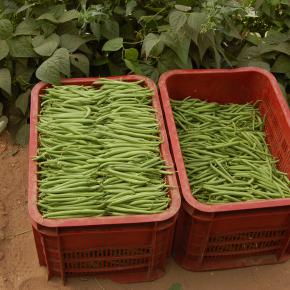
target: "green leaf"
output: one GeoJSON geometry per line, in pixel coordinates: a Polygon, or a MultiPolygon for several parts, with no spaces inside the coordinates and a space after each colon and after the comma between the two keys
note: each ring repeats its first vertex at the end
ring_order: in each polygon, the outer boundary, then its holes
{"type": "Polygon", "coordinates": [[[21,145],[23,146],[28,144],[29,140],[29,132],[30,128],[29,124],[23,124],[17,132],[16,135],[16,140],[17,144],[21,145]]]}
{"type": "Polygon", "coordinates": [[[67,49],[61,48],[60,48],[53,54],[53,58],[58,61],[58,68],[60,72],[66,76],[69,76],[70,74],[70,65],[69,52],[67,49]]]}
{"type": "MultiPolygon", "coordinates": [[[[65,13],[66,9],[66,5],[64,4],[58,4],[56,5],[52,5],[54,6],[49,5],[48,7],[48,9],[49,7],[48,12],[52,14],[58,19],[65,13]]],[[[57,2],[65,2],[62,0],[60,1],[57,2]]],[[[56,2],[58,1],[53,1],[56,2]]]]}
{"type": "Polygon", "coordinates": [[[277,44],[269,44],[263,43],[260,47],[260,53],[263,54],[273,52],[280,52],[284,53],[288,55],[290,55],[290,43],[284,42],[277,44]]]}
{"type": "Polygon", "coordinates": [[[100,23],[97,23],[94,22],[90,23],[90,28],[93,34],[96,38],[99,41],[101,38],[101,27],[100,23]]]}
{"type": "Polygon", "coordinates": [[[191,14],[190,12],[187,22],[188,24],[192,29],[198,33],[200,33],[201,29],[202,29],[202,25],[206,23],[207,21],[207,15],[205,13],[201,12],[192,12],[191,14]]]}
{"type": "Polygon", "coordinates": [[[3,110],[3,105],[0,101],[0,116],[2,116],[3,110]]]}
{"type": "Polygon", "coordinates": [[[8,55],[9,51],[9,47],[6,41],[4,40],[0,40],[0,61],[6,57],[8,55]]]}
{"type": "Polygon", "coordinates": [[[105,51],[117,51],[123,47],[123,38],[119,37],[113,39],[111,39],[106,42],[103,46],[102,50],[105,51]]]}
{"type": "Polygon", "coordinates": [[[142,75],[145,75],[152,79],[155,83],[157,83],[159,78],[160,74],[157,68],[156,68],[152,65],[144,63],[142,63],[138,66],[140,66],[142,73],[142,75]]]}
{"type": "Polygon", "coordinates": [[[187,21],[187,17],[185,13],[177,10],[173,11],[169,14],[169,23],[172,29],[177,32],[181,29],[186,22],[187,21]]]}
{"type": "Polygon", "coordinates": [[[0,89],[1,89],[7,93],[9,95],[11,95],[11,76],[10,71],[6,68],[2,68],[4,69],[0,69],[0,89]]]}
{"type": "Polygon", "coordinates": [[[139,65],[138,61],[133,61],[126,59],[124,61],[126,65],[130,70],[136,74],[142,74],[142,72],[139,65]]]}
{"type": "Polygon", "coordinates": [[[180,60],[180,58],[176,58],[175,61],[177,68],[184,69],[192,69],[192,65],[191,58],[188,56],[187,60],[185,62],[180,60]]]}
{"type": "Polygon", "coordinates": [[[65,11],[64,13],[58,20],[59,23],[63,23],[79,18],[80,14],[77,10],[73,9],[74,10],[65,11]]]}
{"type": "Polygon", "coordinates": [[[108,19],[104,22],[101,27],[101,32],[102,36],[106,38],[107,39],[113,39],[119,37],[119,25],[117,21],[108,19]]]}
{"type": "Polygon", "coordinates": [[[156,15],[143,15],[137,18],[140,21],[137,21],[147,26],[151,22],[155,22],[155,23],[164,18],[163,17],[163,16],[155,14],[156,15]]]}
{"type": "Polygon", "coordinates": [[[54,24],[48,21],[44,20],[42,20],[41,22],[40,20],[40,25],[45,37],[49,36],[49,35],[55,31],[57,26],[54,24]]]}
{"type": "Polygon", "coordinates": [[[19,95],[15,102],[15,106],[21,111],[24,117],[27,111],[30,97],[31,90],[29,89],[23,93],[19,95]]]}
{"type": "Polygon", "coordinates": [[[238,63],[241,62],[245,62],[249,60],[250,59],[255,58],[253,59],[260,57],[261,53],[261,51],[259,47],[251,46],[250,47],[247,43],[241,50],[238,56],[237,57],[238,63]]]}
{"type": "Polygon", "coordinates": [[[278,6],[276,5],[280,4],[280,0],[270,0],[271,5],[274,6],[278,6]]]}
{"type": "Polygon", "coordinates": [[[89,72],[90,66],[89,60],[86,55],[78,53],[70,55],[70,58],[71,64],[77,68],[87,76],[89,76],[89,72]]]}
{"type": "Polygon", "coordinates": [[[233,24],[232,21],[227,18],[225,19],[227,24],[225,31],[224,29],[225,36],[226,35],[233,38],[240,39],[240,40],[242,39],[241,35],[241,31],[239,30],[239,26],[233,24]]]}
{"type": "Polygon", "coordinates": [[[220,68],[221,66],[221,57],[217,49],[216,45],[213,46],[213,47],[215,62],[215,68],[220,68]]]}
{"type": "Polygon", "coordinates": [[[191,7],[189,6],[177,4],[178,5],[173,6],[176,7],[174,8],[180,11],[187,12],[191,10],[191,7]]]}
{"type": "Polygon", "coordinates": [[[165,46],[163,42],[161,41],[159,41],[152,49],[150,53],[150,57],[155,58],[161,57],[160,56],[163,52],[165,46]]]}
{"type": "Polygon", "coordinates": [[[207,51],[211,46],[211,42],[207,34],[209,32],[201,34],[200,33],[198,40],[198,47],[201,61],[203,61],[204,56],[207,51]]]}
{"type": "Polygon", "coordinates": [[[198,44],[198,36],[202,29],[202,25],[207,22],[207,17],[205,13],[196,12],[192,12],[189,16],[187,22],[188,26],[193,30],[192,37],[193,41],[197,44],[198,44]]]}
{"type": "Polygon", "coordinates": [[[142,51],[145,52],[146,58],[148,58],[150,54],[150,53],[155,46],[160,42],[160,39],[158,35],[151,33],[150,33],[145,36],[142,47],[142,51]]]}
{"type": "Polygon", "coordinates": [[[36,46],[34,46],[34,51],[38,54],[42,56],[51,56],[57,48],[60,42],[60,38],[57,34],[53,34],[39,43],[40,41],[41,40],[37,41],[35,39],[34,43],[38,42],[36,46]]]}
{"type": "Polygon", "coordinates": [[[27,67],[16,70],[16,80],[20,85],[22,88],[26,88],[27,86],[28,83],[29,85],[32,76],[36,69],[36,67],[32,67],[27,67]]]}
{"type": "Polygon", "coordinates": [[[12,36],[13,30],[13,26],[11,22],[7,19],[0,19],[0,39],[4,40],[12,36]]]}
{"type": "Polygon", "coordinates": [[[136,61],[138,58],[138,50],[134,48],[128,48],[130,49],[125,49],[125,59],[133,61],[136,61]]]}
{"type": "Polygon", "coordinates": [[[38,55],[33,51],[31,36],[17,36],[7,40],[10,50],[10,53],[12,57],[35,57],[38,55]]]}
{"type": "Polygon", "coordinates": [[[262,39],[260,34],[256,32],[254,33],[255,32],[251,32],[247,35],[246,40],[249,42],[255,45],[259,45],[259,43],[260,43],[262,39]]]}
{"type": "Polygon", "coordinates": [[[156,83],[158,82],[160,75],[159,71],[157,70],[159,69],[156,69],[151,73],[150,78],[152,80],[156,83]]]}
{"type": "Polygon", "coordinates": [[[263,39],[265,43],[270,44],[278,44],[286,41],[290,38],[289,37],[286,33],[282,33],[278,31],[274,30],[271,29],[265,33],[265,37],[263,39]]]}
{"type": "Polygon", "coordinates": [[[275,51],[278,51],[290,56],[290,42],[283,42],[285,43],[280,43],[274,46],[275,51]]]}
{"type": "Polygon", "coordinates": [[[39,28],[40,28],[39,24],[36,20],[29,18],[28,18],[23,21],[17,26],[14,34],[15,36],[24,35],[37,35],[38,33],[39,28]]]}
{"type": "Polygon", "coordinates": [[[57,24],[58,24],[58,19],[56,18],[54,13],[48,12],[49,13],[45,13],[38,17],[37,20],[46,20],[52,23],[57,24]]]}
{"type": "Polygon", "coordinates": [[[39,46],[44,42],[45,38],[43,35],[38,35],[32,38],[32,46],[35,47],[39,46]]]}
{"type": "Polygon", "coordinates": [[[12,104],[9,108],[9,114],[8,119],[9,117],[9,123],[13,129],[18,129],[23,123],[23,121],[27,122],[26,121],[26,117],[25,120],[24,119],[23,114],[13,105],[12,104]]]}
{"type": "Polygon", "coordinates": [[[255,10],[258,10],[263,4],[265,0],[256,0],[255,3],[255,10]]]}
{"type": "Polygon", "coordinates": [[[184,37],[179,36],[178,34],[170,33],[162,33],[160,37],[161,41],[168,47],[174,51],[174,52],[179,58],[182,63],[187,64],[188,62],[188,58],[190,42],[190,38],[184,37]]]}
{"type": "MultiPolygon", "coordinates": [[[[205,43],[208,48],[206,49],[212,49],[214,56],[215,64],[210,64],[210,62],[208,63],[210,67],[220,68],[221,64],[221,55],[220,56],[219,49],[222,53],[221,54],[223,55],[224,55],[223,50],[219,43],[220,42],[223,40],[219,38],[220,34],[216,33],[212,32],[214,31],[209,31],[205,34],[201,34],[203,35],[207,38],[206,39],[205,43]]],[[[199,45],[199,48],[201,48],[201,45],[199,45]]],[[[211,59],[207,59],[206,61],[210,60],[211,59]]]]}
{"type": "Polygon", "coordinates": [[[88,48],[90,47],[86,44],[84,44],[80,46],[78,50],[83,53],[89,57],[91,57],[93,54],[93,52],[91,48],[88,48]]]}
{"type": "Polygon", "coordinates": [[[280,55],[276,60],[272,67],[271,66],[271,71],[277,73],[289,73],[290,71],[290,57],[285,55],[280,55]]]}
{"type": "Polygon", "coordinates": [[[41,80],[48,83],[55,84],[59,84],[62,74],[68,76],[69,76],[70,72],[70,63],[69,52],[68,50],[64,48],[60,48],[48,59],[42,63],[36,72],[36,77],[41,80]]]}
{"type": "Polygon", "coordinates": [[[176,54],[171,50],[167,48],[162,54],[158,61],[157,67],[159,72],[162,73],[167,71],[170,70],[178,68],[175,61],[176,59],[176,54]]]}
{"type": "Polygon", "coordinates": [[[32,4],[27,4],[20,7],[16,12],[16,14],[18,14],[36,5],[36,3],[30,3],[32,4]]]}
{"type": "Polygon", "coordinates": [[[135,0],[131,0],[127,3],[126,7],[126,11],[125,16],[129,16],[133,14],[132,13],[134,10],[138,5],[136,1],[135,0]]]}
{"type": "Polygon", "coordinates": [[[84,38],[80,36],[76,35],[68,34],[62,34],[60,40],[61,47],[68,49],[70,52],[74,52],[82,45],[92,39],[90,38],[84,38]]]}
{"type": "Polygon", "coordinates": [[[270,71],[270,65],[266,62],[261,59],[257,58],[258,59],[252,59],[248,61],[248,62],[241,66],[250,66],[259,67],[264,69],[270,71]]]}
{"type": "Polygon", "coordinates": [[[171,30],[170,25],[166,24],[167,25],[159,25],[158,27],[158,31],[159,33],[164,32],[169,32],[171,30]]]}
{"type": "Polygon", "coordinates": [[[43,62],[36,72],[36,77],[44,82],[49,83],[56,85],[58,85],[60,84],[61,74],[59,70],[59,62],[52,57],[47,60],[43,62]]]}
{"type": "Polygon", "coordinates": [[[16,12],[18,7],[18,6],[15,2],[15,0],[14,1],[8,0],[1,0],[0,3],[0,9],[2,10],[1,12],[5,17],[5,14],[8,15],[16,12]]]}

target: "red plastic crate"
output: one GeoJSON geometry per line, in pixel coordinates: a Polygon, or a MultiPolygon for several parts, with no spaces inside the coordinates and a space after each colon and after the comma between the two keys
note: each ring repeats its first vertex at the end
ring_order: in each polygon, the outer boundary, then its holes
{"type": "Polygon", "coordinates": [[[274,77],[268,72],[258,68],[242,68],[238,69],[196,70],[176,70],[165,73],[160,78],[159,85],[163,108],[170,141],[170,145],[176,168],[182,197],[182,205],[180,214],[178,218],[174,244],[173,254],[178,264],[189,270],[196,271],[240,267],[281,262],[290,258],[290,198],[249,202],[241,202],[218,205],[208,205],[198,202],[192,195],[182,155],[169,98],[180,99],[190,96],[194,98],[221,103],[242,103],[259,101],[259,109],[262,115],[266,115],[265,129],[268,143],[272,154],[279,159],[278,168],[290,175],[290,112],[287,104],[274,77]]]}
{"type": "MultiPolygon", "coordinates": [[[[175,174],[166,176],[170,188],[168,193],[171,198],[170,207],[162,213],[149,215],[140,215],[61,219],[44,219],[37,208],[38,193],[37,184],[37,163],[32,159],[37,155],[38,141],[37,125],[40,106],[40,96],[48,84],[40,82],[34,87],[31,97],[30,132],[29,155],[29,179],[28,206],[40,265],[46,266],[48,270],[48,277],[59,276],[64,280],[68,277],[82,275],[93,275],[121,282],[127,282],[148,281],[156,279],[164,274],[166,261],[171,252],[174,230],[178,211],[181,203],[175,174]]],[[[146,86],[155,92],[151,102],[156,110],[156,115],[160,128],[160,135],[164,142],[160,146],[162,156],[168,166],[174,166],[171,156],[161,108],[156,87],[153,81],[141,76],[132,75],[119,77],[109,77],[113,79],[121,79],[129,82],[143,79],[146,86]]],[[[90,85],[98,78],[81,78],[77,79],[66,79],[61,82],[65,85],[90,85]]]]}

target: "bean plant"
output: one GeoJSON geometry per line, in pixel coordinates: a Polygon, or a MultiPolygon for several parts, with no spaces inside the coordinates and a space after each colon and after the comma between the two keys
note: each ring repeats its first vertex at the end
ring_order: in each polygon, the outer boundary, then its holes
{"type": "Polygon", "coordinates": [[[171,69],[210,68],[227,68],[249,66],[258,66],[275,73],[285,97],[290,98],[290,0],[207,0],[203,1],[189,0],[151,0],[147,1],[135,0],[70,0],[44,0],[40,1],[4,0],[0,4],[0,101],[4,106],[3,114],[9,117],[9,128],[19,144],[27,142],[29,126],[29,100],[32,86],[40,80],[54,84],[59,84],[62,77],[75,77],[120,75],[130,73],[146,75],[156,81],[162,73],[171,69]]]}

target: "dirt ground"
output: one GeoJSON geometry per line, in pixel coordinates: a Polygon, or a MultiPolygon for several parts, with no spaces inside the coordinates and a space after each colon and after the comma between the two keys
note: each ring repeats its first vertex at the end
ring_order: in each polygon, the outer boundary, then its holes
{"type": "Polygon", "coordinates": [[[127,284],[119,284],[106,280],[98,280],[94,278],[78,278],[70,279],[64,287],[60,279],[47,280],[46,268],[39,267],[27,210],[27,167],[28,161],[27,148],[20,148],[12,144],[6,131],[0,138],[0,290],[68,290],[170,290],[189,290],[193,289],[202,290],[290,290],[290,262],[278,265],[254,267],[234,270],[195,273],[184,270],[175,264],[173,260],[169,262],[166,275],[159,280],[149,283],[127,284]]]}

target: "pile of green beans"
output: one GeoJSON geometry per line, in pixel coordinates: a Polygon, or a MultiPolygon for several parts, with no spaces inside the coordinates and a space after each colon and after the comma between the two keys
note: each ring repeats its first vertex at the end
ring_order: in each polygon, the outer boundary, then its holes
{"type": "Polygon", "coordinates": [[[230,104],[222,105],[212,102],[203,101],[189,97],[183,100],[171,100],[181,148],[193,196],[202,203],[214,204],[255,200],[290,197],[289,180],[286,174],[278,170],[275,166],[277,161],[271,155],[265,140],[264,122],[255,106],[250,104],[230,104]]]}
{"type": "Polygon", "coordinates": [[[100,79],[92,86],[79,86],[75,85],[57,86],[46,89],[45,93],[41,98],[41,108],[38,127],[39,139],[39,150],[36,159],[38,163],[38,186],[39,190],[38,207],[44,218],[62,218],[159,213],[168,208],[171,199],[167,196],[168,189],[164,177],[169,171],[160,155],[160,147],[159,129],[152,103],[152,91],[147,88],[141,86],[140,82],[128,82],[105,79],[100,79]]]}

